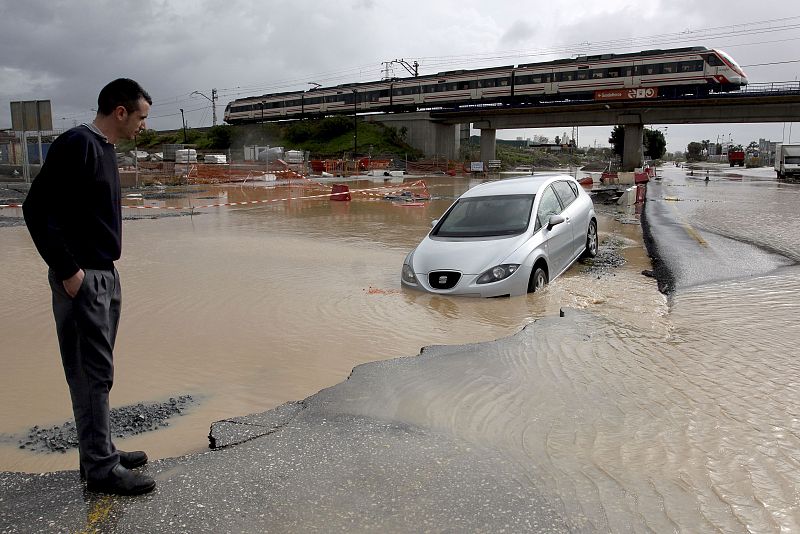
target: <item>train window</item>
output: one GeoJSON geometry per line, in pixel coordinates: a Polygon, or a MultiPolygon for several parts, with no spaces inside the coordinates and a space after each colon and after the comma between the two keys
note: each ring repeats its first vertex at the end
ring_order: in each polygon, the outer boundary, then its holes
{"type": "Polygon", "coordinates": [[[498,79],[498,86],[503,87],[508,86],[509,82],[507,78],[500,78],[502,79],[498,79]]]}
{"type": "Polygon", "coordinates": [[[565,81],[571,81],[575,79],[576,72],[575,74],[574,70],[569,72],[563,72],[562,75],[562,80],[565,81]]]}
{"type": "Polygon", "coordinates": [[[576,74],[576,79],[579,80],[584,80],[588,79],[589,72],[586,70],[578,70],[576,74]]]}
{"type": "Polygon", "coordinates": [[[619,67],[615,67],[613,68],[609,68],[607,72],[608,77],[612,78],[616,78],[620,77],[621,73],[621,68],[619,67]]]}
{"type": "Polygon", "coordinates": [[[517,76],[514,82],[518,85],[526,85],[532,83],[532,76],[517,76]]]}
{"type": "Polygon", "coordinates": [[[688,72],[703,71],[703,61],[687,61],[685,62],[679,62],[679,72],[688,72]]]}
{"type": "Polygon", "coordinates": [[[677,72],[677,68],[678,64],[676,63],[665,63],[663,64],[662,65],[662,73],[667,74],[669,74],[677,72]]]}
{"type": "Polygon", "coordinates": [[[605,69],[595,69],[591,71],[591,75],[592,79],[601,79],[605,77],[605,69]]]}
{"type": "Polygon", "coordinates": [[[472,87],[470,87],[471,83],[469,82],[461,82],[458,84],[460,90],[468,90],[472,87]]]}
{"type": "Polygon", "coordinates": [[[709,65],[714,66],[722,66],[725,64],[724,63],[720,58],[715,55],[711,55],[707,56],[707,61],[709,65]]]}
{"type": "Polygon", "coordinates": [[[656,75],[661,74],[661,70],[662,64],[648,64],[642,66],[642,75],[656,75]]]}

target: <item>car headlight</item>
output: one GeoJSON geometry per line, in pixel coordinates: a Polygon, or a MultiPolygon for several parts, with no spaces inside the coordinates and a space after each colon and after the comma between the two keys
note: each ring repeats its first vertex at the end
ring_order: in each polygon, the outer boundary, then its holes
{"type": "Polygon", "coordinates": [[[408,284],[417,285],[417,279],[410,265],[406,263],[404,263],[402,268],[402,272],[401,276],[403,281],[408,284]]]}
{"type": "Polygon", "coordinates": [[[478,284],[483,284],[495,282],[502,280],[508,277],[512,274],[519,268],[519,264],[502,264],[489,269],[480,276],[477,281],[478,284]]]}

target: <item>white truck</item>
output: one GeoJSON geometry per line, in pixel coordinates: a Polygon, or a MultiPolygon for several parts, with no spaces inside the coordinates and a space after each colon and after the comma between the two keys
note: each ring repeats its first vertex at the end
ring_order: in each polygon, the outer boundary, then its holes
{"type": "Polygon", "coordinates": [[[800,144],[785,144],[777,143],[776,147],[774,168],[777,174],[778,179],[792,178],[796,179],[800,179],[800,144]]]}

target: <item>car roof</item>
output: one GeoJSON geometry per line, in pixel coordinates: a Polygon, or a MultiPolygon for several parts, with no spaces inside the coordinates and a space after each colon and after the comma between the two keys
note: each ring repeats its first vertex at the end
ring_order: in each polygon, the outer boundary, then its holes
{"type": "Polygon", "coordinates": [[[461,198],[477,197],[497,195],[536,194],[543,185],[557,178],[561,179],[574,180],[571,176],[564,174],[538,174],[536,175],[528,175],[517,177],[512,177],[505,179],[483,183],[476,186],[470,189],[461,196],[461,198]]]}

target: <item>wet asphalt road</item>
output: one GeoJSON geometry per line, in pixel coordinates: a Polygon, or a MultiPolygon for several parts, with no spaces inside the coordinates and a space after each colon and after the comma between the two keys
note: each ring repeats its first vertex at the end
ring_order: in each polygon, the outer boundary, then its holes
{"type": "MultiPolygon", "coordinates": [[[[653,229],[652,238],[656,248],[656,255],[663,263],[668,272],[663,273],[669,280],[660,280],[669,292],[678,288],[686,288],[706,283],[766,274],[782,266],[791,265],[792,261],[765,248],[701,229],[705,221],[699,208],[704,204],[727,202],[730,188],[739,187],[740,183],[731,182],[725,175],[729,173],[723,166],[717,166],[708,173],[709,181],[705,180],[706,170],[697,170],[692,177],[686,169],[667,167],[659,171],[660,180],[651,181],[648,185],[646,209],[646,223],[653,229]]],[[[751,221],[754,226],[770,224],[767,212],[762,219],[751,221]]],[[[730,203],[730,209],[737,209],[736,204],[730,203]]]]}

